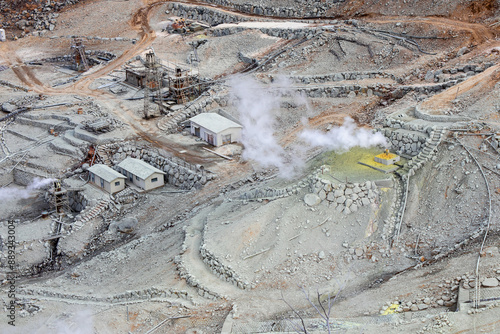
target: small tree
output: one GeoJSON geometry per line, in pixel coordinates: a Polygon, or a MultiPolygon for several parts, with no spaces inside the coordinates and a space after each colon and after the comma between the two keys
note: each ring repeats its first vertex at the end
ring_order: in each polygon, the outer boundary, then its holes
{"type": "MultiPolygon", "coordinates": [[[[311,297],[307,291],[301,286],[299,286],[307,301],[316,311],[324,321],[326,329],[328,334],[331,334],[330,320],[330,316],[332,305],[334,304],[342,289],[342,286],[332,299],[331,293],[325,294],[321,294],[317,288],[316,291],[317,306],[311,299],[311,297]]],[[[290,320],[289,320],[292,325],[297,333],[301,333],[308,334],[304,319],[285,299],[281,290],[281,299],[293,312],[300,320],[301,324],[299,325],[290,320]]]]}

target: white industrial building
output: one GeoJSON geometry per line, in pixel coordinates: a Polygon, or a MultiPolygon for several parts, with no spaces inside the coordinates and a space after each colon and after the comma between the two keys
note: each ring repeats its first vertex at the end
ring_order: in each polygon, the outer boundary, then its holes
{"type": "Polygon", "coordinates": [[[137,186],[145,190],[149,190],[160,187],[164,185],[164,172],[158,169],[139,159],[131,158],[129,157],[122,161],[118,166],[118,171],[127,177],[127,181],[132,183],[137,186]]]}
{"type": "Polygon", "coordinates": [[[90,173],[90,182],[112,194],[113,194],[122,190],[125,188],[125,181],[126,177],[118,172],[107,166],[102,164],[96,164],[87,169],[90,173]]]}
{"type": "Polygon", "coordinates": [[[190,119],[191,134],[201,138],[210,144],[215,146],[219,146],[235,142],[241,142],[241,136],[242,126],[239,124],[215,113],[202,113],[190,119]]]}

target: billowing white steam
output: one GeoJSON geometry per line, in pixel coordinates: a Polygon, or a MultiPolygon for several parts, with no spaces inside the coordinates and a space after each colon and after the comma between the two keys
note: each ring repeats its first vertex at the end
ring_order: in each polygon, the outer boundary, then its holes
{"type": "Polygon", "coordinates": [[[6,201],[11,200],[24,199],[33,196],[35,190],[39,189],[53,182],[55,179],[44,179],[36,177],[32,181],[27,187],[23,189],[12,187],[0,188],[0,200],[6,201]]]}
{"type": "Polygon", "coordinates": [[[274,135],[274,131],[276,123],[273,110],[279,109],[282,92],[276,89],[267,89],[260,84],[254,79],[247,77],[237,77],[230,80],[231,90],[231,96],[240,114],[239,120],[243,126],[242,135],[242,142],[245,148],[242,154],[242,158],[246,160],[256,160],[263,168],[278,167],[282,175],[289,175],[293,169],[293,165],[287,163],[287,155],[285,151],[278,143],[274,135]]]}
{"type": "Polygon", "coordinates": [[[370,130],[362,128],[358,128],[352,118],[346,117],[342,126],[338,127],[334,127],[327,132],[326,133],[315,129],[306,129],[299,134],[299,137],[312,146],[318,146],[333,150],[347,150],[353,147],[357,146],[365,148],[376,146],[382,146],[386,147],[388,144],[386,139],[380,132],[374,133],[370,130]]]}
{"type": "Polygon", "coordinates": [[[91,312],[88,310],[84,310],[78,312],[69,318],[64,320],[65,321],[59,320],[56,324],[57,329],[55,333],[58,334],[91,334],[95,332],[93,328],[93,320],[91,312]]]}
{"type": "MultiPolygon", "coordinates": [[[[304,162],[300,157],[305,151],[313,147],[322,147],[332,150],[347,150],[356,146],[364,147],[381,146],[387,146],[387,141],[381,133],[374,133],[370,130],[358,128],[352,119],[347,116],[343,125],[339,127],[334,127],[327,133],[317,130],[307,129],[298,134],[304,143],[303,147],[296,146],[286,152],[278,143],[274,135],[276,123],[273,111],[279,110],[281,99],[284,95],[292,95],[298,105],[304,105],[309,112],[310,106],[305,96],[298,94],[291,89],[291,84],[287,78],[281,77],[268,86],[263,86],[253,78],[237,76],[231,79],[229,83],[231,88],[231,97],[239,112],[239,118],[243,126],[242,135],[242,143],[245,147],[241,157],[246,160],[253,160],[259,163],[263,168],[276,167],[280,170],[280,176],[289,178],[293,176],[295,172],[303,166],[304,162]]],[[[303,117],[302,123],[307,126],[307,118],[303,117]]]]}

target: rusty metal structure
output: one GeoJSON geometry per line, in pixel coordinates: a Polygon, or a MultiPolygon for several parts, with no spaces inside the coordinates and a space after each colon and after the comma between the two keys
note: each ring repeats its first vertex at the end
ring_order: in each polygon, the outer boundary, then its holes
{"type": "Polygon", "coordinates": [[[60,216],[64,216],[65,215],[71,211],[70,208],[68,198],[67,190],[62,187],[62,182],[59,180],[55,180],[53,183],[52,196],[53,194],[53,204],[55,211],[56,214],[60,216]]]}
{"type": "Polygon", "coordinates": [[[199,75],[193,75],[191,70],[183,70],[177,67],[173,75],[169,77],[169,89],[170,93],[175,100],[179,104],[184,104],[199,96],[202,91],[202,85],[198,76],[199,75]]]}
{"type": "Polygon", "coordinates": [[[82,72],[86,71],[89,69],[89,65],[85,52],[85,46],[84,46],[81,38],[74,38],[73,40],[73,44],[71,47],[73,50],[73,57],[75,62],[75,66],[77,71],[82,72]]]}
{"type": "Polygon", "coordinates": [[[146,54],[146,59],[144,65],[146,69],[146,73],[144,85],[144,118],[147,119],[152,117],[159,112],[160,113],[162,112],[163,102],[162,104],[163,96],[162,98],[163,78],[163,68],[161,63],[152,50],[146,54]],[[151,105],[150,100],[152,91],[156,92],[153,97],[156,102],[157,107],[151,105]]]}

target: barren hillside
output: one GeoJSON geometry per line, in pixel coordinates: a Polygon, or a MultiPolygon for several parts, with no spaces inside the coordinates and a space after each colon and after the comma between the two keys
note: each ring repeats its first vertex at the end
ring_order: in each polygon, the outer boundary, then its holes
{"type": "Polygon", "coordinates": [[[497,1],[357,1],[247,0],[165,1],[139,0],[33,1],[0,1],[6,40],[0,43],[0,287],[3,305],[1,333],[366,333],[455,333],[498,332],[500,286],[500,164],[499,7],[497,1]]]}

